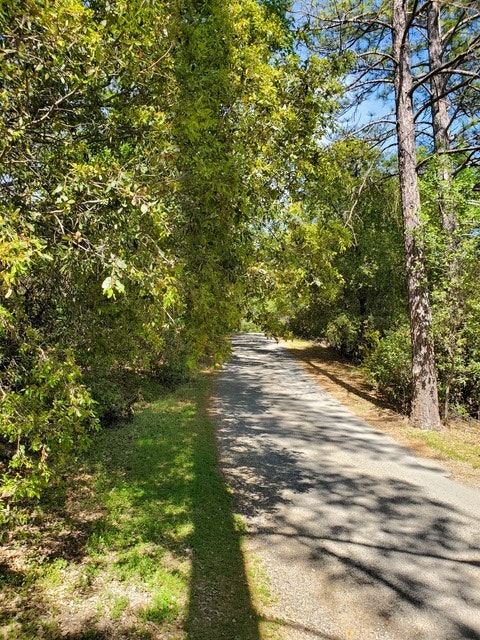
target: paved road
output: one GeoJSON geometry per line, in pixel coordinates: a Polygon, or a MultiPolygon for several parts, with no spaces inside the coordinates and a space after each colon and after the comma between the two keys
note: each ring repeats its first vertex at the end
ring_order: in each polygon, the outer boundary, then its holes
{"type": "Polygon", "coordinates": [[[217,417],[221,463],[238,500],[238,511],[246,518],[249,533],[247,545],[261,558],[280,599],[271,614],[283,618],[288,639],[358,640],[480,640],[480,492],[449,480],[446,471],[431,461],[414,458],[408,451],[351,413],[322,389],[281,346],[259,334],[241,334],[234,339],[234,355],[219,377],[214,407],[217,417]]]}

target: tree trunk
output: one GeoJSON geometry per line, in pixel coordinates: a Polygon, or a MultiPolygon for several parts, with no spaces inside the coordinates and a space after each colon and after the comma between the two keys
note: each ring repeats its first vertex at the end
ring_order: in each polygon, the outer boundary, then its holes
{"type": "Polygon", "coordinates": [[[454,236],[458,227],[457,219],[454,208],[448,201],[448,191],[453,175],[451,163],[446,152],[450,149],[450,138],[449,131],[450,121],[446,91],[446,79],[444,74],[437,71],[442,67],[443,47],[439,4],[438,0],[430,0],[427,7],[428,48],[430,72],[432,75],[430,81],[431,95],[432,123],[435,147],[440,162],[439,171],[439,204],[442,217],[442,224],[443,228],[450,238],[450,242],[454,242],[454,236]]]}
{"type": "Polygon", "coordinates": [[[420,197],[417,176],[416,144],[415,125],[412,97],[413,81],[411,67],[411,57],[408,34],[409,24],[408,0],[392,0],[393,14],[392,47],[395,64],[394,82],[395,87],[398,157],[404,231],[406,269],[412,343],[412,382],[413,386],[412,405],[410,420],[413,426],[430,430],[437,430],[441,428],[439,411],[434,349],[431,333],[431,315],[423,252],[420,235],[420,197]]]}
{"type": "Polygon", "coordinates": [[[461,348],[457,342],[464,315],[460,289],[461,270],[460,245],[458,235],[458,221],[455,205],[451,197],[451,190],[454,177],[451,159],[447,152],[451,148],[449,128],[450,122],[447,97],[446,76],[440,72],[443,62],[443,40],[439,0],[430,0],[427,5],[427,17],[429,70],[432,75],[430,81],[432,121],[435,149],[438,160],[438,203],[445,240],[445,280],[446,304],[448,312],[447,321],[447,339],[443,347],[448,357],[447,383],[445,388],[444,421],[448,421],[451,384],[455,378],[456,362],[461,353],[461,348]]]}

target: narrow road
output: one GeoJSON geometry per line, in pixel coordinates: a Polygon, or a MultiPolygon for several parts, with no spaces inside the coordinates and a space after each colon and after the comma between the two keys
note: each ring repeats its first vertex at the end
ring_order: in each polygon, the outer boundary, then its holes
{"type": "Polygon", "coordinates": [[[434,462],[416,458],[387,435],[375,430],[322,390],[282,346],[257,334],[242,334],[234,338],[234,355],[219,376],[214,403],[222,468],[238,500],[237,510],[248,523],[247,548],[260,558],[279,600],[267,614],[282,621],[286,639],[361,640],[480,640],[480,492],[449,480],[446,471],[434,462]]]}

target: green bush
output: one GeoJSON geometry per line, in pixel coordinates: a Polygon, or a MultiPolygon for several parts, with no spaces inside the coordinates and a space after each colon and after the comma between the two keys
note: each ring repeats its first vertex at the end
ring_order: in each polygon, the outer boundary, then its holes
{"type": "Polygon", "coordinates": [[[94,403],[83,382],[81,371],[70,352],[64,352],[51,348],[47,350],[32,342],[35,332],[31,331],[30,342],[17,353],[8,365],[9,385],[4,384],[8,376],[2,376],[3,395],[0,411],[0,441],[3,451],[0,461],[0,495],[2,502],[0,509],[0,525],[9,520],[16,511],[18,504],[25,499],[38,498],[43,488],[54,480],[57,474],[62,471],[75,455],[88,446],[91,433],[99,427],[94,411],[94,403]]]}
{"type": "Polygon", "coordinates": [[[377,346],[368,354],[363,363],[363,367],[369,377],[379,391],[389,400],[401,406],[404,410],[408,410],[411,402],[411,349],[410,332],[408,326],[402,325],[387,332],[379,341],[377,346]]]}
{"type": "Polygon", "coordinates": [[[354,316],[349,316],[345,314],[341,314],[333,320],[329,322],[325,331],[325,337],[331,346],[338,350],[343,355],[354,360],[361,361],[373,350],[377,347],[380,337],[380,333],[375,325],[375,320],[371,317],[364,319],[354,316]]]}
{"type": "Polygon", "coordinates": [[[340,351],[343,355],[351,357],[355,356],[358,352],[359,345],[361,341],[362,325],[360,318],[344,314],[340,314],[327,325],[325,336],[331,346],[340,351]]]}
{"type": "Polygon", "coordinates": [[[152,363],[152,375],[164,385],[172,387],[187,381],[191,374],[191,369],[189,366],[189,350],[184,335],[180,332],[170,331],[165,334],[161,351],[157,354],[152,363]]]}
{"type": "Polygon", "coordinates": [[[135,385],[130,383],[128,372],[121,372],[113,370],[97,370],[93,371],[89,371],[86,379],[86,383],[95,403],[95,412],[102,426],[110,426],[126,420],[130,419],[133,413],[133,405],[138,399],[138,393],[135,385]]]}

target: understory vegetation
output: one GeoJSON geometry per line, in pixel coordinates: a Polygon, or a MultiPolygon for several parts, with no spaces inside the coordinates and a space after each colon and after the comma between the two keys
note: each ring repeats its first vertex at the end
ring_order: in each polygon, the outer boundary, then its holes
{"type": "MultiPolygon", "coordinates": [[[[313,184],[315,208],[310,210],[305,203],[289,211],[288,230],[266,230],[261,250],[263,286],[260,297],[251,296],[251,314],[277,335],[292,335],[326,342],[357,364],[361,364],[378,389],[405,412],[409,412],[412,395],[412,350],[402,238],[402,223],[396,178],[390,175],[390,166],[374,166],[375,160],[360,143],[335,143],[325,155],[324,177],[313,184]],[[343,224],[341,235],[332,226],[332,217],[343,224]]],[[[437,196],[438,184],[431,169],[421,175],[422,191],[425,195],[422,236],[425,246],[433,317],[432,330],[436,351],[436,364],[442,415],[445,420],[456,417],[478,418],[480,414],[480,301],[478,286],[480,249],[478,185],[478,170],[465,171],[453,194],[459,225],[456,235],[456,259],[461,267],[453,282],[447,263],[449,237],[440,229],[437,196]],[[452,295],[456,301],[452,309],[452,295]]]]}

